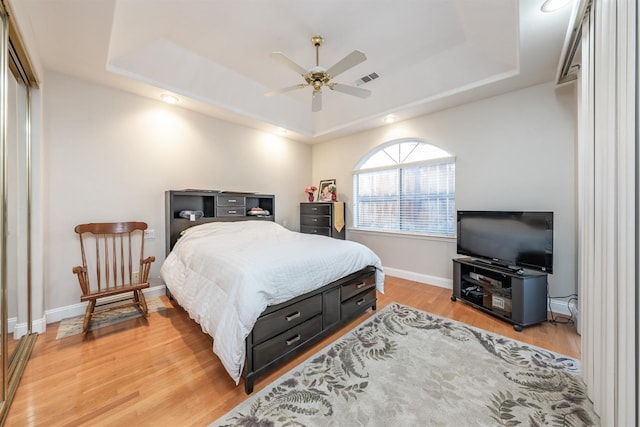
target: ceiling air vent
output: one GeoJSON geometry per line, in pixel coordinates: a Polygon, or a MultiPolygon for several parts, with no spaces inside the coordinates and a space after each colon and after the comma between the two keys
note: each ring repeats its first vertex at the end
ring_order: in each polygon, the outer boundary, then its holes
{"type": "Polygon", "coordinates": [[[366,75],[355,81],[355,85],[358,86],[362,85],[378,78],[379,78],[379,76],[376,72],[366,75]]]}

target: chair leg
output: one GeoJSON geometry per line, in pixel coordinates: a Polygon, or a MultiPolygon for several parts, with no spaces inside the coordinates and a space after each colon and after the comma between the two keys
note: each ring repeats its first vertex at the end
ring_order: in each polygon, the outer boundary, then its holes
{"type": "Polygon", "coordinates": [[[139,290],[135,292],[136,299],[142,311],[145,316],[148,314],[148,308],[146,302],[146,300],[142,291],[143,290],[139,290]]]}
{"type": "Polygon", "coordinates": [[[83,325],[83,333],[86,333],[88,329],[93,312],[96,304],[96,300],[90,300],[88,305],[86,309],[83,325]]]}

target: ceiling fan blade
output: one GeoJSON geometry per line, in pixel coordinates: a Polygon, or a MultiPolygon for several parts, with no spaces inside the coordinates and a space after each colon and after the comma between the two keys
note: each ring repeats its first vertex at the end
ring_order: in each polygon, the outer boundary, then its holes
{"type": "Polygon", "coordinates": [[[330,89],[338,91],[344,93],[362,98],[366,98],[371,95],[371,91],[357,87],[336,83],[329,85],[330,89]]]}
{"type": "Polygon", "coordinates": [[[308,85],[302,84],[299,84],[291,86],[275,90],[265,93],[265,96],[271,96],[288,92],[297,89],[303,88],[308,85]]]}
{"type": "Polygon", "coordinates": [[[314,91],[312,97],[312,112],[317,112],[321,111],[322,107],[322,92],[320,91],[314,91]]]}
{"type": "Polygon", "coordinates": [[[272,52],[271,57],[282,64],[291,69],[300,75],[304,76],[308,71],[287,57],[281,52],[272,52]]]}
{"type": "Polygon", "coordinates": [[[355,50],[346,56],[341,60],[335,64],[326,71],[331,77],[335,77],[340,74],[349,69],[361,63],[366,60],[366,55],[362,52],[355,50]]]}

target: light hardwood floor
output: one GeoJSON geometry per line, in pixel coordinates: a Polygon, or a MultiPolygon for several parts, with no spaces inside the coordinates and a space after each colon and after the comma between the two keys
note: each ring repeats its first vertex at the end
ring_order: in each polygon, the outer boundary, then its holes
{"type": "MultiPolygon", "coordinates": [[[[212,341],[182,309],[165,299],[167,310],[150,314],[147,319],[137,319],[76,336],[56,340],[57,324],[48,325],[46,333],[39,336],[8,415],[6,426],[76,426],[80,425],[103,426],[145,425],[162,426],[204,426],[221,416],[246,398],[242,381],[237,387],[212,352],[212,341]]],[[[580,358],[580,338],[573,325],[546,323],[530,327],[519,333],[509,324],[460,302],[451,302],[451,290],[390,277],[386,277],[384,294],[378,294],[378,308],[397,302],[427,311],[576,358],[580,358]]],[[[258,379],[253,390],[257,391],[370,316],[369,311],[269,375],[258,379]]]]}

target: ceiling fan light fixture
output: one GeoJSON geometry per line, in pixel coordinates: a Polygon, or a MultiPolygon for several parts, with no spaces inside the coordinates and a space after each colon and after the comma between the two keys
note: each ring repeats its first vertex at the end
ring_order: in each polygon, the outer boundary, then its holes
{"type": "Polygon", "coordinates": [[[175,104],[179,101],[177,97],[173,95],[169,94],[161,94],[160,97],[161,100],[166,103],[171,104],[175,104]]]}

